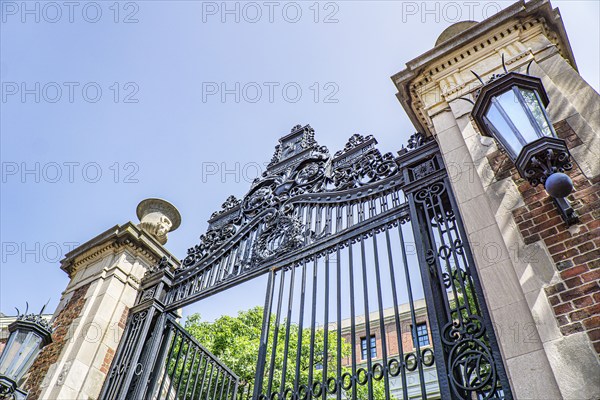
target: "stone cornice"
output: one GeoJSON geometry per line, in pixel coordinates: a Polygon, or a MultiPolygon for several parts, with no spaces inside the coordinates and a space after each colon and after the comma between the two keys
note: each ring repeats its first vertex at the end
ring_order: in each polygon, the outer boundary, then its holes
{"type": "Polygon", "coordinates": [[[485,77],[501,68],[501,54],[505,54],[507,67],[513,70],[520,67],[547,49],[542,44],[536,43],[537,48],[533,50],[522,43],[539,35],[546,37],[548,45],[558,52],[576,69],[576,63],[558,9],[553,9],[548,0],[534,0],[527,3],[520,1],[466,30],[461,34],[437,46],[406,64],[407,68],[391,77],[398,90],[397,97],[417,129],[431,135],[433,131],[430,116],[448,107],[447,103],[450,99],[462,96],[475,90],[480,84],[469,71],[473,70],[485,77]],[[493,56],[493,61],[483,62],[493,56]]]}
{"type": "Polygon", "coordinates": [[[65,258],[61,262],[61,268],[72,278],[80,267],[101,258],[109,252],[115,252],[123,248],[127,248],[134,255],[143,259],[149,264],[155,264],[164,256],[170,257],[177,267],[180,261],[169,252],[154,238],[131,222],[121,225],[117,225],[109,229],[78,247],[65,255],[65,258]]]}

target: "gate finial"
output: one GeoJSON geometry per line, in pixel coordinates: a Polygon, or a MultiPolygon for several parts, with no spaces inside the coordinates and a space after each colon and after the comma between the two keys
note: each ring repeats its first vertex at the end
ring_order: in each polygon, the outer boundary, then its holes
{"type": "Polygon", "coordinates": [[[167,241],[167,233],[176,230],[179,226],[181,222],[181,217],[177,208],[170,203],[164,200],[156,198],[151,198],[141,201],[137,207],[136,213],[140,221],[139,227],[147,232],[159,241],[163,246],[167,241]]]}

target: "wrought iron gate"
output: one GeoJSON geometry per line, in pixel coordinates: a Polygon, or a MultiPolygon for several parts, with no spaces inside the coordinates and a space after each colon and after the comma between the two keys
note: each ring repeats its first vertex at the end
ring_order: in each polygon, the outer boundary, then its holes
{"type": "Polygon", "coordinates": [[[241,201],[232,196],[210,218],[208,230],[197,245],[189,250],[181,268],[174,271],[165,258],[144,279],[136,307],[131,309],[127,327],[102,392],[101,399],[360,399],[429,398],[456,399],[513,399],[510,390],[471,253],[437,144],[416,133],[397,156],[379,153],[371,136],[352,135],[344,149],[331,156],[326,148],[317,144],[311,126],[295,126],[289,134],[281,138],[266,172],[254,181],[249,192],[241,201]],[[238,388],[238,378],[174,322],[173,311],[265,273],[268,277],[260,344],[254,382],[242,382],[238,388]]]}

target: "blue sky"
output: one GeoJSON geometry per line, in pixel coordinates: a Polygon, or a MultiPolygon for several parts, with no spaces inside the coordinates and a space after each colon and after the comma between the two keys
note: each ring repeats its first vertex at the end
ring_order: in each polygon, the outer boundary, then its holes
{"type": "MultiPolygon", "coordinates": [[[[0,311],[10,315],[27,301],[36,309],[50,299],[49,309],[54,310],[69,279],[59,268],[60,257],[75,243],[83,243],[109,227],[135,219],[135,207],[144,197],[163,197],[177,206],[182,215],[182,226],[169,236],[168,250],[182,258],[206,228],[206,221],[230,193],[242,197],[261,166],[270,160],[276,141],[296,124],[312,124],[318,141],[336,152],[353,133],[375,134],[383,151],[397,151],[414,130],[397,100],[390,76],[404,68],[404,64],[432,47],[438,35],[449,25],[463,19],[480,20],[512,2],[476,2],[454,2],[459,8],[450,9],[443,3],[427,2],[429,13],[423,13],[423,2],[274,2],[271,9],[263,3],[227,3],[198,1],[74,2],[71,9],[62,3],[0,1],[2,19],[0,45],[2,92],[0,117],[2,165],[0,311]]],[[[560,8],[581,74],[598,91],[600,3],[593,1],[552,1],[560,8]]],[[[250,305],[246,295],[257,292],[256,304],[262,303],[262,281],[241,287],[238,296],[221,297],[189,307],[185,313],[200,311],[209,318],[250,305]]]]}

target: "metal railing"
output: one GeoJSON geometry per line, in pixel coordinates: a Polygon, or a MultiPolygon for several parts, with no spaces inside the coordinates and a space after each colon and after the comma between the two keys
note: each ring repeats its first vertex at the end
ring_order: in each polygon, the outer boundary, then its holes
{"type": "Polygon", "coordinates": [[[174,321],[167,320],[161,353],[167,355],[164,362],[151,381],[153,388],[151,399],[156,400],[215,400],[236,399],[239,379],[231,370],[206,349],[182,327],[174,321]]]}

